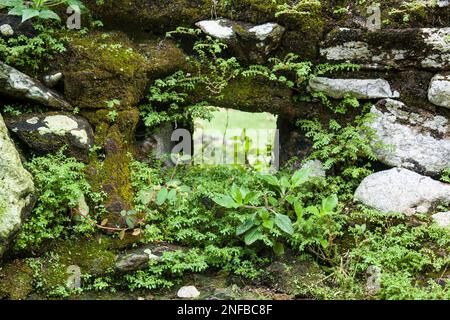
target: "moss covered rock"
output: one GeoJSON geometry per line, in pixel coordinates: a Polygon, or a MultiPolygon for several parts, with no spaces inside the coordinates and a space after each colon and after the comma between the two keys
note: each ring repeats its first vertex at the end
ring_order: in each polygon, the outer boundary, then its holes
{"type": "Polygon", "coordinates": [[[105,203],[106,210],[111,214],[110,221],[112,223],[119,222],[119,213],[123,210],[132,210],[133,195],[130,178],[129,164],[132,159],[134,134],[139,118],[139,113],[137,109],[131,109],[129,110],[119,111],[115,120],[113,121],[108,120],[108,110],[104,110],[92,111],[83,113],[86,118],[92,123],[95,128],[95,144],[101,149],[95,154],[92,153],[90,163],[87,169],[88,178],[94,190],[106,192],[107,196],[105,203]]]}
{"type": "Polygon", "coordinates": [[[19,154],[9,136],[8,131],[1,115],[0,116],[0,259],[7,248],[11,240],[20,228],[23,220],[30,211],[34,203],[34,199],[33,195],[35,191],[34,185],[30,173],[23,168],[19,154]]]}
{"type": "Polygon", "coordinates": [[[66,145],[65,154],[80,161],[87,162],[88,160],[89,150],[93,143],[93,131],[89,123],[84,118],[68,114],[51,112],[53,113],[35,114],[27,114],[16,117],[11,117],[6,120],[8,128],[29,147],[38,154],[45,154],[57,151],[66,145]]]}
{"type": "Polygon", "coordinates": [[[136,105],[143,96],[148,81],[147,74],[148,62],[136,49],[128,38],[122,33],[116,32],[112,33],[93,33],[83,37],[72,39],[69,45],[68,51],[60,65],[64,75],[64,88],[66,97],[73,105],[83,109],[105,108],[108,101],[116,99],[121,102],[120,107],[125,108],[136,105]]]}

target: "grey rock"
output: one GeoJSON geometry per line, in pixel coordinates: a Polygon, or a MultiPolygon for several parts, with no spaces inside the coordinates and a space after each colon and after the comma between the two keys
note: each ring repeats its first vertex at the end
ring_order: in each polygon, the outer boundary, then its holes
{"type": "Polygon", "coordinates": [[[49,107],[64,110],[73,110],[72,106],[60,95],[56,92],[47,88],[38,81],[33,79],[25,74],[1,62],[0,63],[0,93],[10,97],[26,100],[42,104],[49,107]]]}
{"type": "Polygon", "coordinates": [[[355,200],[359,201],[367,206],[385,213],[402,213],[409,215],[430,210],[432,206],[441,203],[446,203],[450,201],[450,185],[440,182],[403,168],[395,168],[388,170],[375,173],[365,178],[361,183],[354,194],[355,200]]]}
{"type": "Polygon", "coordinates": [[[423,174],[434,176],[438,175],[445,169],[450,167],[450,125],[448,119],[444,116],[433,114],[424,110],[413,110],[401,102],[390,99],[386,99],[379,102],[371,108],[371,113],[375,116],[372,122],[368,122],[368,126],[376,130],[377,136],[371,139],[372,148],[379,161],[393,167],[403,167],[417,172],[423,174]]]}
{"type": "Polygon", "coordinates": [[[226,19],[220,19],[216,20],[206,20],[195,23],[204,33],[222,41],[228,45],[235,55],[244,60],[257,63],[264,63],[267,59],[270,53],[274,51],[280,44],[285,30],[285,28],[276,23],[267,23],[260,25],[251,25],[246,23],[234,21],[226,19]]]}
{"type": "Polygon", "coordinates": [[[443,228],[450,228],[450,212],[441,212],[433,215],[432,216],[433,221],[439,226],[443,228]]]}
{"type": "Polygon", "coordinates": [[[2,36],[6,37],[10,37],[14,35],[14,31],[10,24],[3,24],[1,25],[0,26],[0,32],[2,36]]]}
{"type": "Polygon", "coordinates": [[[377,293],[381,288],[381,268],[375,265],[370,265],[372,266],[369,266],[366,272],[369,275],[367,279],[366,286],[366,290],[369,294],[373,295],[377,293]]]}
{"type": "Polygon", "coordinates": [[[348,95],[352,96],[359,99],[370,99],[393,98],[400,97],[399,93],[392,90],[388,81],[381,79],[334,79],[323,77],[317,77],[309,80],[309,90],[317,92],[322,92],[328,96],[337,99],[341,99],[348,95]]]}
{"type": "Polygon", "coordinates": [[[31,148],[40,154],[45,154],[57,151],[62,147],[67,145],[66,154],[84,162],[88,162],[89,150],[94,141],[93,130],[87,120],[81,117],[69,114],[51,113],[46,113],[42,114],[26,114],[18,117],[8,118],[6,121],[8,128],[31,148]]]}
{"type": "Polygon", "coordinates": [[[183,250],[183,248],[170,245],[166,245],[161,243],[162,244],[150,244],[143,247],[126,252],[121,254],[116,257],[115,266],[116,270],[120,272],[126,272],[135,271],[146,267],[150,261],[159,261],[165,252],[168,252],[178,250],[183,250]]]}
{"type": "Polygon", "coordinates": [[[200,297],[200,292],[198,290],[195,286],[184,286],[180,288],[177,293],[177,297],[182,298],[189,298],[187,299],[197,298],[199,295],[200,297]]]}
{"type": "Polygon", "coordinates": [[[311,170],[311,172],[310,176],[312,177],[325,178],[326,176],[326,172],[323,166],[323,163],[319,160],[310,160],[303,164],[302,168],[309,169],[311,170]]]}
{"type": "Polygon", "coordinates": [[[450,108],[450,74],[437,74],[432,78],[428,92],[428,98],[430,102],[438,106],[447,107],[445,108],[450,108]]]}
{"type": "Polygon", "coordinates": [[[364,69],[370,69],[383,70],[386,68],[402,69],[421,67],[425,69],[440,70],[448,70],[450,67],[450,47],[446,41],[447,38],[450,34],[450,27],[445,28],[419,28],[397,29],[383,29],[371,32],[360,29],[338,28],[332,31],[327,35],[326,39],[321,45],[320,53],[323,58],[331,62],[344,62],[349,61],[353,63],[361,64],[364,69]]]}
{"type": "Polygon", "coordinates": [[[55,73],[44,76],[44,81],[45,85],[51,88],[55,87],[62,79],[63,77],[63,73],[59,72],[58,72],[56,73],[55,73]]]}
{"type": "Polygon", "coordinates": [[[81,288],[81,275],[82,277],[81,268],[77,265],[72,265],[68,266],[66,271],[68,275],[68,277],[66,283],[67,288],[72,289],[77,289],[81,288]]]}
{"type": "Polygon", "coordinates": [[[0,13],[0,29],[2,29],[1,25],[2,26],[7,26],[5,27],[6,34],[0,31],[0,38],[8,38],[12,36],[18,37],[19,36],[24,36],[29,38],[35,36],[37,33],[33,26],[33,23],[30,19],[22,23],[22,18],[18,16],[10,15],[6,13],[0,13]],[[12,34],[10,33],[12,29],[12,34]]]}
{"type": "Polygon", "coordinates": [[[20,158],[19,154],[9,136],[8,131],[0,114],[0,259],[6,249],[11,239],[20,228],[23,220],[30,211],[34,203],[34,199],[33,194],[35,190],[32,177],[23,167],[20,158]]]}

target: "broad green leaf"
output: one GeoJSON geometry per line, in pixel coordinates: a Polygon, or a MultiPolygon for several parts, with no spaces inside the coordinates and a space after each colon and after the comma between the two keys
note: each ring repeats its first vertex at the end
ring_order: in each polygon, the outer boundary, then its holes
{"type": "Polygon", "coordinates": [[[243,196],[240,189],[234,184],[233,185],[231,189],[231,192],[232,196],[236,202],[236,203],[241,204],[242,204],[243,198],[243,196]]]}
{"type": "Polygon", "coordinates": [[[270,216],[269,213],[266,208],[260,208],[259,210],[258,208],[258,213],[262,220],[266,220],[269,219],[270,216]]]}
{"type": "Polygon", "coordinates": [[[23,0],[0,0],[0,9],[2,9],[8,7],[24,7],[23,4],[23,0]]]}
{"type": "Polygon", "coordinates": [[[244,222],[244,223],[237,227],[236,234],[238,236],[243,234],[249,230],[254,226],[254,219],[249,219],[244,222]]]}
{"type": "Polygon", "coordinates": [[[337,195],[333,194],[322,201],[322,207],[325,212],[333,212],[336,207],[338,203],[338,199],[337,195]]]}
{"type": "Polygon", "coordinates": [[[241,196],[244,202],[245,200],[245,199],[247,195],[249,192],[249,190],[247,188],[243,187],[241,187],[240,190],[241,196]]]}
{"type": "Polygon", "coordinates": [[[163,188],[158,192],[157,196],[156,201],[155,201],[157,205],[161,205],[166,201],[168,194],[168,190],[167,188],[163,188]]]}
{"type": "Polygon", "coordinates": [[[8,12],[8,15],[21,16],[23,15],[23,10],[25,10],[24,6],[23,8],[19,7],[13,7],[15,8],[11,8],[8,12]]]}
{"type": "Polygon", "coordinates": [[[218,195],[212,199],[215,203],[223,207],[230,209],[239,207],[239,204],[236,203],[234,199],[227,195],[218,195]]]}
{"type": "Polygon", "coordinates": [[[294,205],[294,210],[296,214],[298,220],[301,220],[303,217],[303,207],[299,202],[295,202],[294,205]]]}
{"type": "Polygon", "coordinates": [[[67,5],[70,6],[78,6],[78,8],[82,11],[86,11],[87,9],[85,5],[84,5],[82,1],[78,0],[67,0],[67,5]]]}
{"type": "Polygon", "coordinates": [[[311,172],[311,169],[309,168],[305,169],[303,168],[301,169],[296,171],[292,177],[291,178],[292,187],[295,188],[305,183],[309,180],[311,172]]]}
{"type": "Polygon", "coordinates": [[[268,201],[271,206],[277,206],[278,204],[278,200],[275,198],[270,196],[269,198],[268,196],[268,201]]]}
{"type": "Polygon", "coordinates": [[[60,21],[61,20],[59,16],[54,12],[50,10],[41,10],[39,14],[39,18],[46,19],[51,19],[60,21]]]}
{"type": "Polygon", "coordinates": [[[40,13],[39,10],[33,9],[31,8],[27,8],[22,10],[22,23],[34,17],[39,16],[40,13]]]}
{"type": "Polygon", "coordinates": [[[262,224],[263,226],[264,227],[270,230],[273,229],[274,224],[273,220],[269,219],[265,219],[262,224]]]}
{"type": "Polygon", "coordinates": [[[295,232],[294,231],[291,220],[290,219],[287,215],[280,214],[276,214],[275,217],[274,221],[277,226],[283,231],[291,235],[295,232]]]}
{"type": "Polygon", "coordinates": [[[133,218],[129,217],[128,216],[125,220],[125,221],[127,225],[130,229],[134,228],[135,225],[134,220],[133,218]]]}
{"type": "Polygon", "coordinates": [[[176,190],[175,189],[171,189],[168,194],[167,197],[168,200],[172,202],[176,200],[177,194],[176,190]]]}
{"type": "Polygon", "coordinates": [[[141,191],[138,196],[138,201],[144,205],[145,205],[149,204],[153,197],[154,193],[149,191],[141,191]]]}
{"type": "Polygon", "coordinates": [[[291,194],[291,195],[286,196],[285,200],[290,204],[292,205],[296,200],[296,197],[295,196],[291,194]]]}
{"type": "Polygon", "coordinates": [[[288,178],[284,176],[280,180],[280,185],[283,193],[285,193],[287,189],[291,187],[291,185],[288,178]]]}
{"type": "Polygon", "coordinates": [[[281,243],[280,242],[276,242],[273,247],[273,249],[275,253],[275,254],[280,255],[284,254],[285,250],[284,249],[284,245],[281,243]]]}
{"type": "Polygon", "coordinates": [[[244,239],[246,245],[250,245],[259,240],[262,239],[263,235],[261,229],[258,227],[254,227],[256,228],[251,229],[246,235],[244,239]]]}
{"type": "Polygon", "coordinates": [[[314,215],[320,215],[320,212],[318,208],[314,206],[310,206],[306,208],[305,211],[314,215]]]}
{"type": "Polygon", "coordinates": [[[329,244],[327,240],[322,238],[321,240],[320,238],[320,243],[321,245],[324,249],[328,248],[329,244]]]}
{"type": "Polygon", "coordinates": [[[259,193],[252,191],[250,192],[249,192],[245,195],[243,203],[246,204],[251,204],[255,201],[256,201],[259,195],[259,193]]]}
{"type": "Polygon", "coordinates": [[[189,186],[183,185],[181,186],[180,187],[180,191],[185,193],[189,193],[191,190],[189,186]]]}
{"type": "Polygon", "coordinates": [[[279,181],[275,176],[269,175],[261,175],[260,177],[266,182],[270,185],[274,186],[279,187],[279,181]]]}

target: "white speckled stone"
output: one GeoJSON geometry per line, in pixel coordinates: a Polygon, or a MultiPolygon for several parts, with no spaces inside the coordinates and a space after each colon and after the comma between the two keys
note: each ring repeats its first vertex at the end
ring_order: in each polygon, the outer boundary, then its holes
{"type": "Polygon", "coordinates": [[[387,99],[379,102],[371,108],[371,113],[375,116],[373,120],[368,123],[368,126],[376,130],[377,136],[371,142],[373,150],[379,161],[393,167],[401,167],[409,169],[422,174],[437,176],[445,169],[450,168],[450,123],[446,117],[429,113],[421,110],[413,111],[403,103],[392,99],[387,99]],[[384,146],[379,146],[380,141],[384,146]]]}

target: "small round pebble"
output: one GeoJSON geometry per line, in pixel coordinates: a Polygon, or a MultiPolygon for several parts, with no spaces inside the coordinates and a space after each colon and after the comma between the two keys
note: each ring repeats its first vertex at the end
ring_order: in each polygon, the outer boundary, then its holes
{"type": "Polygon", "coordinates": [[[200,293],[195,286],[182,286],[178,291],[177,296],[180,298],[195,298],[199,296],[200,294],[200,293]]]}

